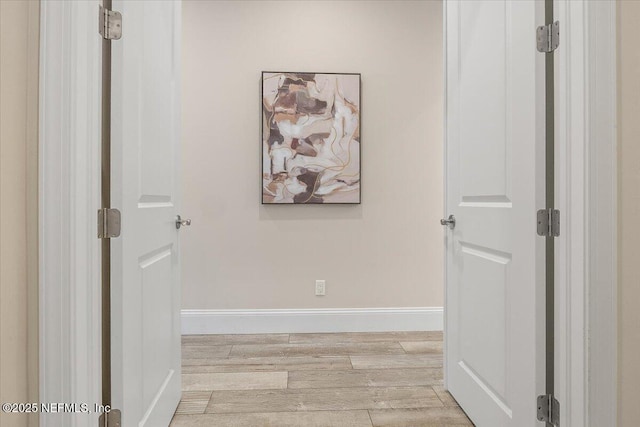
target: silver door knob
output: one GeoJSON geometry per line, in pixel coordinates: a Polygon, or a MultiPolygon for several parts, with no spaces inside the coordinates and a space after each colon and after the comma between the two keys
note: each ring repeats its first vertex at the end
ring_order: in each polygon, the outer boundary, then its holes
{"type": "Polygon", "coordinates": [[[449,227],[450,229],[454,229],[455,228],[456,220],[454,215],[448,215],[450,216],[446,219],[441,219],[440,221],[441,225],[445,225],[449,227]]]}
{"type": "Polygon", "coordinates": [[[183,220],[180,215],[177,215],[177,218],[175,222],[176,224],[176,228],[180,230],[181,226],[190,226],[191,224],[191,219],[185,219],[183,220]]]}

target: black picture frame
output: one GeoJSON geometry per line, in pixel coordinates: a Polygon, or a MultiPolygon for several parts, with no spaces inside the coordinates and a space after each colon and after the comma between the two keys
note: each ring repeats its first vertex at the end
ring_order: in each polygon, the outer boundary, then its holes
{"type": "Polygon", "coordinates": [[[362,161],[362,83],[362,77],[361,73],[344,72],[312,72],[290,71],[262,71],[260,81],[260,163],[261,167],[260,182],[260,193],[261,205],[266,206],[287,206],[292,205],[296,206],[307,205],[312,205],[316,206],[321,205],[352,205],[356,206],[362,204],[362,172],[363,168],[362,161]],[[358,165],[359,178],[358,193],[358,202],[340,202],[318,203],[317,202],[299,203],[265,202],[264,197],[264,154],[263,150],[264,138],[264,126],[265,122],[264,113],[264,80],[265,74],[288,74],[319,75],[337,75],[358,76],[358,100],[359,104],[358,119],[359,136],[358,143],[359,164],[358,165]]]}

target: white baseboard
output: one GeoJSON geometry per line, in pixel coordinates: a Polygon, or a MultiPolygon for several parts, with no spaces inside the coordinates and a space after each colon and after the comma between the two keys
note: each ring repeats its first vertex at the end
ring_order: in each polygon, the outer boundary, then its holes
{"type": "Polygon", "coordinates": [[[398,331],[434,331],[443,329],[443,307],[412,307],[410,308],[367,308],[345,309],[272,309],[250,310],[182,310],[182,333],[186,335],[195,334],[241,334],[264,333],[301,333],[324,332],[375,332],[398,331]]]}

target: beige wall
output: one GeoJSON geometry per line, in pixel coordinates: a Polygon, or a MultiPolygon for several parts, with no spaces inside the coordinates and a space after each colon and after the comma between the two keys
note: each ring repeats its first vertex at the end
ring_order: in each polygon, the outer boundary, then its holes
{"type": "MultiPolygon", "coordinates": [[[[3,1],[0,6],[0,227],[0,402],[22,402],[37,401],[37,178],[37,97],[38,75],[39,1],[3,1]]],[[[25,415],[0,413],[0,426],[7,427],[36,425],[36,416],[29,421],[25,415]]]]}
{"type": "Polygon", "coordinates": [[[434,1],[364,1],[342,2],[286,1],[282,2],[186,1],[183,8],[183,114],[184,216],[194,219],[192,227],[182,232],[183,268],[183,308],[207,309],[412,307],[443,305],[443,261],[441,217],[443,198],[442,122],[443,116],[442,33],[442,3],[434,1]],[[362,204],[358,206],[260,206],[260,71],[362,72],[362,204]],[[327,279],[327,295],[319,298],[314,295],[314,279],[327,279]]]}
{"type": "Polygon", "coordinates": [[[619,426],[624,427],[640,426],[640,312],[637,305],[640,301],[640,57],[640,1],[630,0],[618,2],[618,78],[619,162],[619,290],[618,294],[619,330],[619,426]]]}

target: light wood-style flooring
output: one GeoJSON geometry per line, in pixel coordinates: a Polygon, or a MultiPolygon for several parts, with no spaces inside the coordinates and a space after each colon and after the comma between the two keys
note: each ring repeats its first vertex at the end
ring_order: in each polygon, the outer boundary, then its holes
{"type": "Polygon", "coordinates": [[[183,396],[170,427],[263,427],[380,427],[473,426],[456,402],[442,386],[442,332],[392,332],[386,333],[283,334],[247,335],[214,335],[182,336],[183,358],[183,396]]]}

